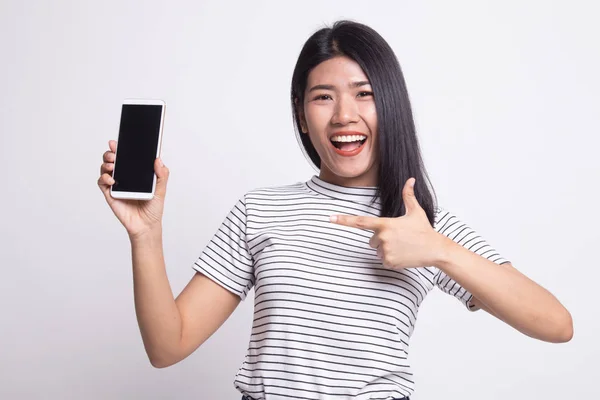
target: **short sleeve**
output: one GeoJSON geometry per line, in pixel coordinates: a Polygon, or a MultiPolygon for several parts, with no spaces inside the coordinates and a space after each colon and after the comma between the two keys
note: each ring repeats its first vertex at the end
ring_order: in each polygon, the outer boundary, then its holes
{"type": "Polygon", "coordinates": [[[201,273],[231,292],[238,295],[243,301],[254,284],[254,263],[247,244],[246,233],[247,216],[244,196],[240,198],[230,211],[213,237],[195,262],[193,267],[197,272],[201,273]]]}
{"type": "MultiPolygon", "coordinates": [[[[443,234],[464,247],[477,254],[485,258],[498,264],[503,264],[511,262],[501,256],[487,241],[455,215],[442,208],[438,207],[436,211],[435,224],[435,230],[443,234]]],[[[435,279],[435,284],[444,292],[453,296],[462,302],[470,311],[475,311],[479,309],[471,303],[473,295],[439,269],[435,279]]]]}

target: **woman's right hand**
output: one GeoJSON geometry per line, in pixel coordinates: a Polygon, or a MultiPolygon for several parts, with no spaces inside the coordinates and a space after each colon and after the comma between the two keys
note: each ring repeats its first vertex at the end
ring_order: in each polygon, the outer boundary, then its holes
{"type": "Polygon", "coordinates": [[[112,139],[109,143],[109,150],[104,153],[100,172],[101,176],[98,180],[98,185],[103,193],[109,206],[115,215],[124,226],[129,234],[130,238],[136,238],[156,229],[161,229],[163,210],[169,171],[160,159],[156,158],[154,166],[157,177],[154,199],[148,200],[138,200],[116,199],[111,196],[110,191],[111,187],[114,183],[112,176],[114,166],[117,142],[112,139]]]}

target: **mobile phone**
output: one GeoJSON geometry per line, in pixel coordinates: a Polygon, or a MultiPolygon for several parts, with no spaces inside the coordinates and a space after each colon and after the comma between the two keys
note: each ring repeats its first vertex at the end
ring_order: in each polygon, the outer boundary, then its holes
{"type": "Polygon", "coordinates": [[[165,116],[166,103],[162,100],[144,99],[125,99],[122,105],[116,153],[113,172],[113,178],[115,182],[111,187],[111,194],[112,198],[126,199],[149,200],[154,197],[156,178],[154,167],[155,159],[160,156],[164,120],[165,116]]]}

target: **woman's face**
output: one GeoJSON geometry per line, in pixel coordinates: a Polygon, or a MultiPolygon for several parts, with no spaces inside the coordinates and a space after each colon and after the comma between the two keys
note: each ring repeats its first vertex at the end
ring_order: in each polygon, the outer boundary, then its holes
{"type": "Polygon", "coordinates": [[[328,182],[345,186],[376,186],[378,173],[377,128],[377,116],[371,85],[361,67],[352,59],[341,56],[322,62],[309,73],[301,117],[303,134],[308,134],[312,143],[321,159],[320,178],[328,182]]]}

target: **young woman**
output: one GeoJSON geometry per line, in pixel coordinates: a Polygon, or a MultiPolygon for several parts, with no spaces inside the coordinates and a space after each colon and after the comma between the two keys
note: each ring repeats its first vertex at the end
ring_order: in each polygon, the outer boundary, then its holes
{"type": "Polygon", "coordinates": [[[423,165],[403,74],[394,53],[382,37],[366,25],[348,21],[341,21],[312,35],[302,49],[293,76],[291,95],[297,135],[303,152],[320,173],[305,181],[285,186],[251,190],[239,199],[193,266],[196,273],[180,295],[174,300],[166,275],[163,255],[161,223],[169,170],[156,159],[157,186],[155,199],[143,203],[112,199],[109,191],[116,146],[113,140],[104,156],[99,184],[110,207],[129,233],[133,258],[135,306],[143,341],[152,366],[167,367],[187,357],[216,331],[254,286],[255,290],[254,319],[247,355],[234,381],[245,399],[406,399],[415,391],[407,356],[418,309],[428,292],[436,287],[460,300],[470,310],[483,309],[528,336],[550,342],[566,342],[573,336],[572,317],[554,296],[519,272],[459,218],[436,204],[423,165]]]}

